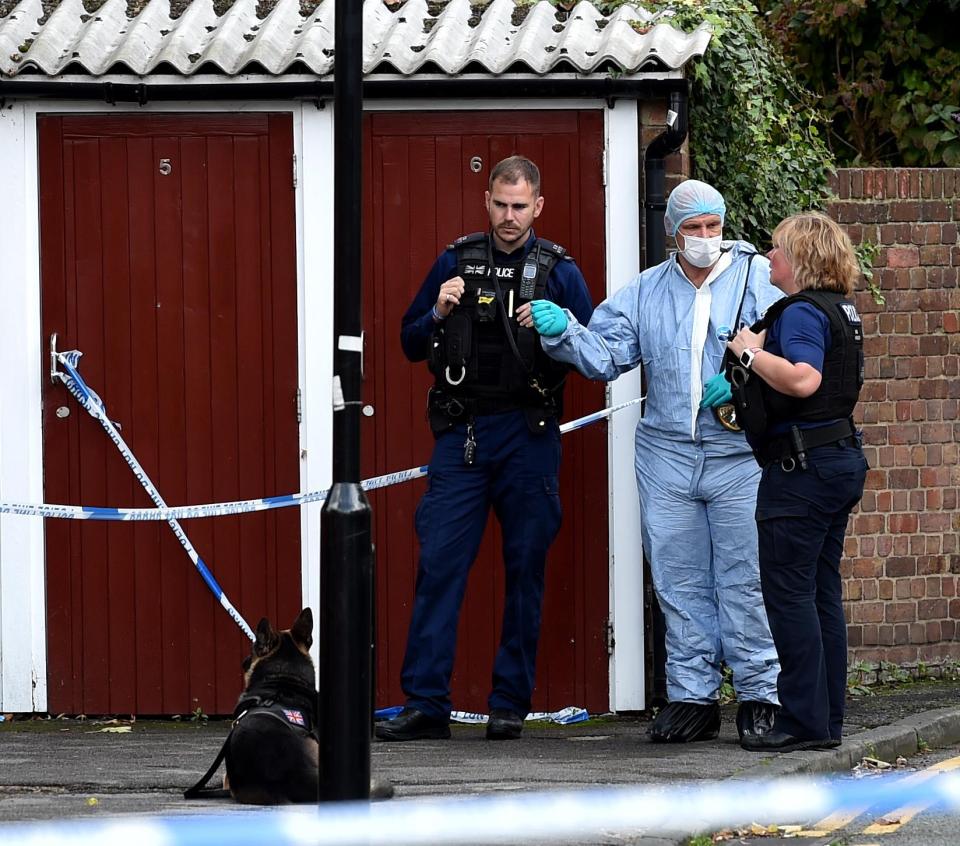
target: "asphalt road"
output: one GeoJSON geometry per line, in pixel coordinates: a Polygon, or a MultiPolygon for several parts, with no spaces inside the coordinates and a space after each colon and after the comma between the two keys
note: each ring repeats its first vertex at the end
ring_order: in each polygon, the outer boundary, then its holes
{"type": "MultiPolygon", "coordinates": [[[[959,756],[960,718],[960,684],[943,682],[881,692],[849,702],[849,735],[840,749],[779,755],[750,753],[739,748],[733,718],[737,706],[725,706],[722,733],[716,740],[688,745],[650,744],[643,716],[605,717],[570,726],[530,724],[519,742],[487,743],[481,726],[454,726],[451,740],[407,744],[375,743],[371,751],[373,776],[391,781],[398,797],[389,807],[436,797],[521,799],[533,791],[641,788],[664,792],[681,783],[725,786],[748,792],[757,783],[794,775],[845,772],[864,756],[916,755],[919,743],[944,749],[910,763],[922,769],[940,760],[959,756]]],[[[204,772],[220,747],[230,724],[211,720],[209,724],[113,720],[42,719],[0,724],[0,844],[11,843],[12,831],[4,825],[21,821],[67,821],[95,825],[136,813],[146,825],[159,818],[225,812],[232,818],[259,810],[224,801],[184,802],[181,792],[204,772]]],[[[938,823],[928,811],[899,826],[886,825],[883,835],[859,837],[871,821],[867,817],[800,842],[887,846],[892,836],[917,838],[902,843],[960,844],[960,829],[950,817],[938,823]]],[[[655,836],[634,823],[616,828],[605,819],[582,846],[662,846],[689,842],[689,838],[655,836]]],[[[678,828],[686,830],[706,828],[690,818],[691,810],[677,811],[678,828]]],[[[783,820],[814,830],[818,820],[783,820]]],[[[750,836],[736,833],[733,843],[750,836]]]]}
{"type": "MultiPolygon", "coordinates": [[[[938,806],[931,797],[929,802],[907,802],[855,808],[847,812],[816,820],[804,820],[799,826],[777,821],[759,821],[760,826],[777,826],[780,835],[773,835],[770,829],[761,836],[752,836],[747,828],[712,833],[713,842],[726,842],[768,845],[779,840],[789,840],[793,843],[801,842],[810,846],[951,846],[960,843],[960,811],[950,811],[938,806]]],[[[917,785],[929,783],[941,772],[960,773],[960,743],[945,748],[912,756],[897,762],[888,770],[880,770],[861,764],[850,774],[850,778],[866,779],[878,785],[891,778],[904,778],[917,785]]]]}

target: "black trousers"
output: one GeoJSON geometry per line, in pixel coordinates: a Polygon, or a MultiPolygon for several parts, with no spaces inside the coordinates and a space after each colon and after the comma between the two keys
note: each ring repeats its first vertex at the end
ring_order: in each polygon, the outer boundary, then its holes
{"type": "Polygon", "coordinates": [[[857,438],[851,437],[837,443],[810,449],[806,471],[798,466],[788,473],[778,462],[765,467],[758,490],[757,517],[761,584],[767,615],[781,665],[777,688],[781,706],[774,728],[803,739],[840,739],[843,723],[847,667],[846,625],[841,600],[840,564],[849,513],[862,496],[867,466],[857,438]]]}

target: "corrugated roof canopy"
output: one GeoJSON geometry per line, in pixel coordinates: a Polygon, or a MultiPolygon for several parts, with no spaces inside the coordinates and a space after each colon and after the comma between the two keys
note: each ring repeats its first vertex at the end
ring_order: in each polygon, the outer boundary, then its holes
{"type": "MultiPolygon", "coordinates": [[[[196,74],[298,74],[332,75],[334,64],[334,0],[321,0],[316,6],[306,0],[236,0],[229,8],[223,0],[195,0],[177,5],[175,0],[106,0],[92,12],[79,0],[64,0],[55,6],[42,0],[0,0],[0,75],[34,78],[64,74],[196,74]]],[[[389,9],[381,0],[364,0],[364,73],[409,77],[420,74],[586,73],[615,70],[628,74],[676,70],[705,50],[711,34],[705,26],[688,35],[641,8],[625,4],[606,17],[588,0],[565,12],[546,1],[493,0],[489,5],[471,5],[470,0],[411,0],[389,9]]]]}

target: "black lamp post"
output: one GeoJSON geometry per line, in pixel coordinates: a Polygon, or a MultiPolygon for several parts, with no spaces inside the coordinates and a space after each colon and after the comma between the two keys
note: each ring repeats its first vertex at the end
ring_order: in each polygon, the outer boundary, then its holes
{"type": "Polygon", "coordinates": [[[363,0],[336,0],[335,22],[334,239],[334,369],[333,484],[321,514],[320,709],[321,801],[369,799],[370,781],[370,738],[372,703],[373,560],[371,540],[371,509],[360,483],[360,414],[362,371],[362,227],[361,178],[362,156],[362,28],[363,0]]]}

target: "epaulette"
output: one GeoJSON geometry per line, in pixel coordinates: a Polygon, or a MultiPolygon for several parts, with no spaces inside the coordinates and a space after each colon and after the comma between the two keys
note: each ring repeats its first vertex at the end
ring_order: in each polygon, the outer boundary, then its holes
{"type": "Polygon", "coordinates": [[[563,258],[567,256],[567,252],[565,248],[543,237],[537,237],[536,242],[543,250],[551,252],[559,258],[563,258]]]}
{"type": "Polygon", "coordinates": [[[480,231],[459,237],[452,243],[447,246],[447,249],[455,249],[460,246],[481,241],[485,241],[487,237],[487,231],[480,231]]]}

